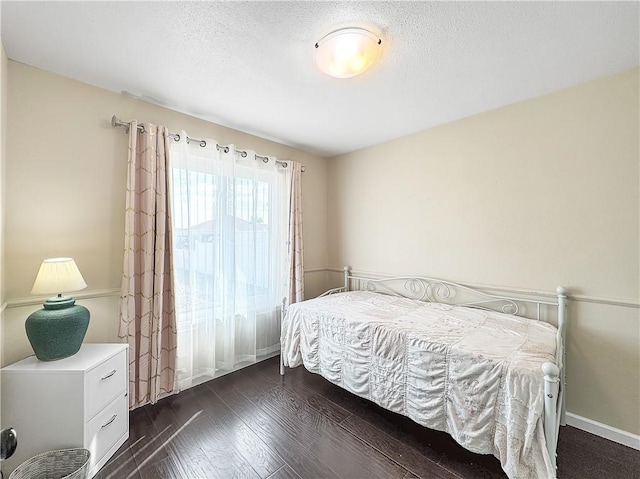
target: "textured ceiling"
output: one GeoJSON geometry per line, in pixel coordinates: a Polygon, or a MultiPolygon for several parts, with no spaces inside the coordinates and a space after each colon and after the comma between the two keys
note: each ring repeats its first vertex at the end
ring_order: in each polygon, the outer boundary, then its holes
{"type": "Polygon", "coordinates": [[[325,156],[331,156],[390,140],[410,133],[634,67],[639,64],[639,2],[585,2],[130,2],[1,2],[2,37],[8,58],[114,91],[126,93],[201,118],[325,156]],[[313,65],[313,44],[327,33],[342,26],[362,26],[381,34],[385,44],[381,61],[360,77],[338,80],[325,76],[313,65]]]}

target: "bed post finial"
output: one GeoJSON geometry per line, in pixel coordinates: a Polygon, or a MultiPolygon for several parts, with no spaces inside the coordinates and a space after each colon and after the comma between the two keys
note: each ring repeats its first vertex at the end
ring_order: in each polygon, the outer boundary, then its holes
{"type": "Polygon", "coordinates": [[[344,272],[344,288],[347,293],[349,290],[349,281],[350,267],[348,266],[344,266],[343,270],[344,272]]]}

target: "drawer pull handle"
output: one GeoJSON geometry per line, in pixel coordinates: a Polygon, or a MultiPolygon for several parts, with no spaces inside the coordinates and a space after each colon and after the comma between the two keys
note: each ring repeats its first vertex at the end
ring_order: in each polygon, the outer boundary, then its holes
{"type": "Polygon", "coordinates": [[[116,418],[117,418],[117,414],[115,414],[110,418],[111,419],[100,427],[103,428],[104,428],[108,426],[112,423],[113,423],[116,418]]]}
{"type": "Polygon", "coordinates": [[[117,371],[114,369],[108,374],[101,378],[101,380],[105,380],[113,376],[117,371]]]}

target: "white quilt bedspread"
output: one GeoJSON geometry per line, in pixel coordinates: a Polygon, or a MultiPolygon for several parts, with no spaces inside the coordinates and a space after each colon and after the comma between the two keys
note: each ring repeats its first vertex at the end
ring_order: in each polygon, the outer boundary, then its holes
{"type": "Polygon", "coordinates": [[[404,415],[429,428],[447,432],[462,446],[475,453],[496,455],[509,478],[550,478],[556,476],[546,449],[543,427],[543,410],[544,406],[542,364],[555,358],[557,328],[551,325],[506,314],[469,308],[429,303],[363,291],[331,295],[291,305],[283,321],[281,342],[284,365],[292,367],[301,365],[349,391],[374,402],[387,409],[404,415]]]}

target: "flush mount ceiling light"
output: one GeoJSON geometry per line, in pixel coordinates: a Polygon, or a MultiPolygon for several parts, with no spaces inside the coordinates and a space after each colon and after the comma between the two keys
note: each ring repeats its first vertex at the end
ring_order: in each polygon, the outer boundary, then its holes
{"type": "Polygon", "coordinates": [[[378,60],[382,51],[382,41],[380,37],[363,28],[343,28],[330,33],[324,37],[315,44],[315,61],[319,68],[328,75],[337,78],[351,78],[364,72],[378,60]]]}

